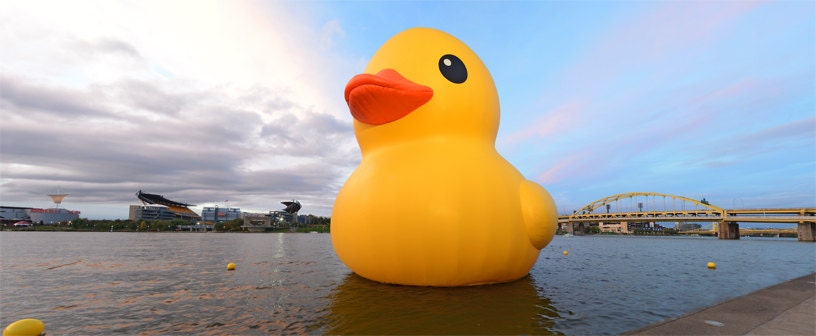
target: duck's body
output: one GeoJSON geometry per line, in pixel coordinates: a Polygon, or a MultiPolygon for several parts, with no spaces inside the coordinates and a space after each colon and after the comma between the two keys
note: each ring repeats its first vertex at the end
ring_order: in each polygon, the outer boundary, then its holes
{"type": "Polygon", "coordinates": [[[552,239],[556,225],[555,207],[548,193],[535,183],[528,181],[508,162],[497,153],[494,145],[498,124],[498,99],[490,74],[468,47],[451,36],[436,30],[417,28],[400,33],[384,45],[371,61],[365,75],[354,77],[347,87],[346,96],[355,119],[355,130],[363,155],[362,161],[338,194],[332,216],[332,240],[337,254],[346,265],[361,276],[381,282],[414,285],[449,286],[470,285],[511,281],[525,276],[536,261],[540,249],[552,239]],[[417,96],[418,106],[393,120],[380,114],[393,103],[381,104],[391,98],[379,98],[405,87],[409,93],[396,95],[400,99],[417,96]],[[467,66],[466,80],[456,84],[457,76],[441,75],[445,58],[453,55],[467,66]],[[400,84],[403,79],[420,86],[400,84]],[[435,72],[426,70],[428,63],[435,72]],[[394,78],[399,84],[388,84],[394,78]]]}

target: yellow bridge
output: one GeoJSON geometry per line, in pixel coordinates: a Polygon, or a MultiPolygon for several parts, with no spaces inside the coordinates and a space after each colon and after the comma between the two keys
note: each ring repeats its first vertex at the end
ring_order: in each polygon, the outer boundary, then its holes
{"type": "MultiPolygon", "coordinates": [[[[577,227],[582,228],[586,225],[600,225],[612,223],[625,227],[632,223],[681,222],[714,222],[715,230],[720,239],[739,239],[740,231],[738,223],[742,222],[761,223],[774,223],[797,224],[796,232],[800,241],[816,241],[816,208],[730,209],[726,209],[710,204],[704,200],[696,200],[681,196],[650,192],[632,192],[608,196],[589,203],[572,214],[559,216],[559,228],[573,233],[577,227]]],[[[743,230],[742,234],[752,234],[743,230]]]]}
{"type": "MultiPolygon", "coordinates": [[[[797,229],[740,229],[740,236],[753,236],[776,237],[794,237],[798,235],[797,229]]],[[[694,230],[681,231],[677,234],[686,235],[714,236],[718,236],[718,230],[714,229],[710,230],[700,229],[694,230]]]]}

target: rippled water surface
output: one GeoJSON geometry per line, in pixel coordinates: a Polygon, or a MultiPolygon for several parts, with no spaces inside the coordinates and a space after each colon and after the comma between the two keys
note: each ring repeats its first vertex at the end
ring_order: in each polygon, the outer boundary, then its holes
{"type": "Polygon", "coordinates": [[[615,334],[635,329],[793,278],[815,272],[816,245],[789,239],[748,239],[724,241],[708,238],[670,238],[599,236],[558,237],[546,248],[528,277],[509,284],[460,288],[434,288],[395,286],[371,282],[350,272],[334,255],[329,234],[102,233],[1,232],[0,237],[0,324],[4,326],[23,317],[43,319],[49,335],[172,334],[224,335],[229,334],[615,334]],[[229,261],[237,264],[236,271],[225,270],[229,261]],[[706,263],[716,262],[717,270],[707,270],[706,263]]]}

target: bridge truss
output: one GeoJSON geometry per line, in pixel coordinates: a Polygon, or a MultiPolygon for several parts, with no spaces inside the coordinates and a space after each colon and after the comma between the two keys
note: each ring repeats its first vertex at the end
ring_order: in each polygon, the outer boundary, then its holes
{"type": "Polygon", "coordinates": [[[621,220],[627,219],[634,220],[638,219],[642,220],[647,219],[654,221],[720,221],[727,215],[727,211],[720,207],[682,196],[651,192],[628,192],[609,196],[599,199],[588,204],[568,216],[569,221],[601,221],[610,219],[621,220]]]}
{"type": "Polygon", "coordinates": [[[630,192],[608,196],[589,203],[572,214],[559,216],[559,226],[566,225],[572,233],[575,227],[593,223],[619,223],[623,225],[651,222],[717,222],[717,233],[720,239],[740,239],[739,222],[772,223],[788,223],[797,225],[797,233],[800,241],[816,241],[816,208],[736,209],[724,209],[702,200],[698,201],[687,197],[651,192],[630,192]]]}

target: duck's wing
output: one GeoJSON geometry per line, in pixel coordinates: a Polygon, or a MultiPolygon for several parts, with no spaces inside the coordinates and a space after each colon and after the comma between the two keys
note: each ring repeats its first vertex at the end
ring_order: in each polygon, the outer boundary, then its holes
{"type": "Polygon", "coordinates": [[[523,218],[529,239],[533,246],[538,249],[545,247],[554,237],[558,220],[556,206],[550,194],[542,187],[538,184],[528,180],[521,181],[520,192],[520,198],[523,218]]]}

